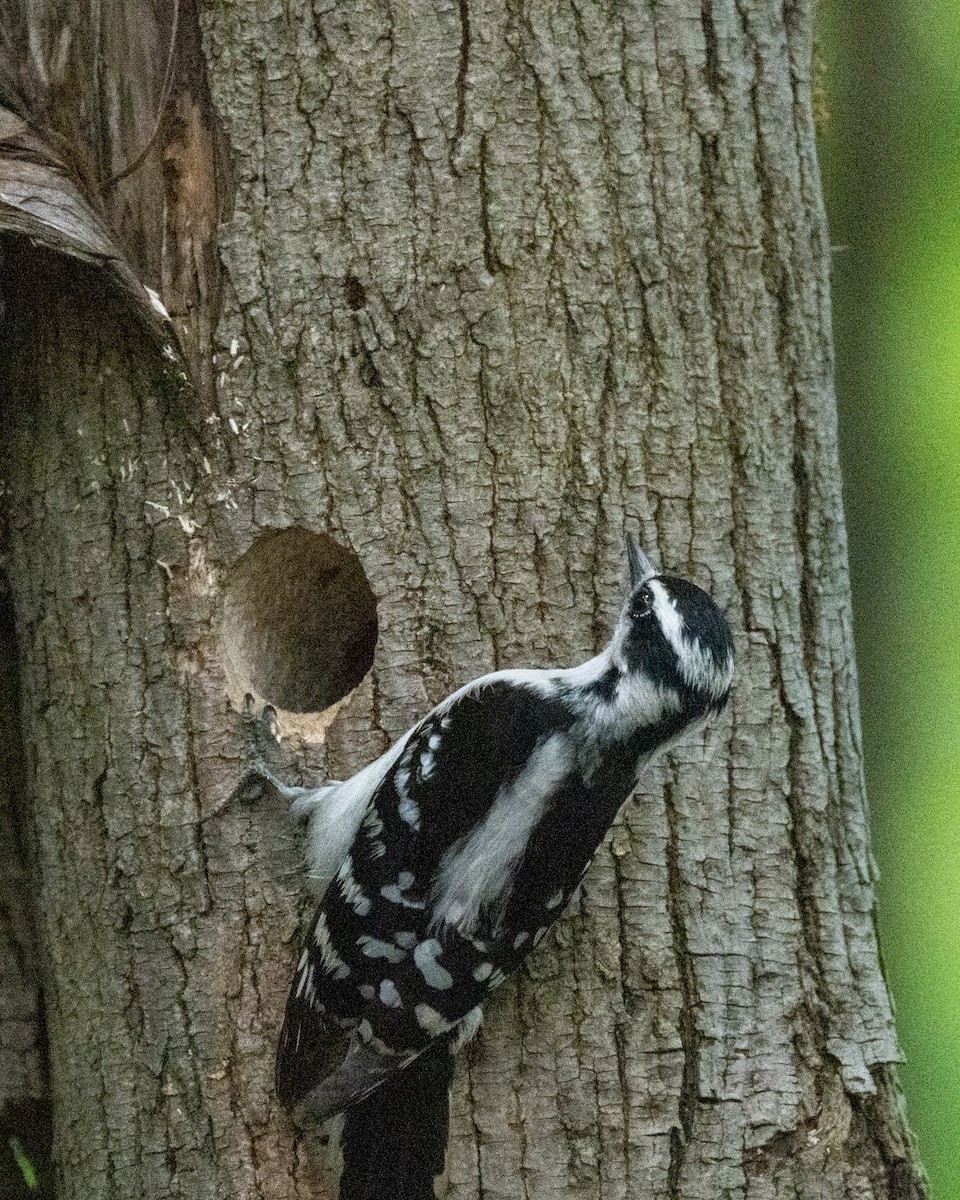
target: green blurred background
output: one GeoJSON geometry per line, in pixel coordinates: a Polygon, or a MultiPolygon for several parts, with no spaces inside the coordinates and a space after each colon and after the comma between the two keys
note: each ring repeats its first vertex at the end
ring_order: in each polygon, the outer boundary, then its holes
{"type": "Polygon", "coordinates": [[[909,1114],[930,1179],[932,1200],[960,1200],[960,641],[956,622],[960,609],[960,43],[959,0],[819,0],[820,148],[833,247],[833,293],[838,393],[868,787],[872,807],[875,854],[880,868],[879,923],[883,957],[896,1004],[909,1114]]]}

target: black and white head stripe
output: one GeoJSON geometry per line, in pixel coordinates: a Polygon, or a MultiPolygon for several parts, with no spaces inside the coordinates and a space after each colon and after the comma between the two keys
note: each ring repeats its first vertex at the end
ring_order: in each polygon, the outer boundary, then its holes
{"type": "Polygon", "coordinates": [[[655,685],[683,711],[707,708],[720,710],[725,703],[732,679],[734,663],[732,639],[725,619],[713,600],[696,585],[676,576],[655,575],[647,578],[631,592],[614,636],[611,651],[622,677],[631,681],[636,688],[644,680],[649,687],[655,685]]]}
{"type": "Polygon", "coordinates": [[[654,611],[661,628],[676,656],[682,678],[693,689],[718,700],[726,697],[732,680],[734,661],[732,642],[727,624],[713,600],[697,586],[682,578],[664,576],[651,579],[647,585],[652,593],[654,611]]]}

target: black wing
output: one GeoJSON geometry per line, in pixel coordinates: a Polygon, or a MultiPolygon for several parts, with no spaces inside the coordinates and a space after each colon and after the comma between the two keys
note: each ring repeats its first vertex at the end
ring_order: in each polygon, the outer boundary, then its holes
{"type": "Polygon", "coordinates": [[[535,941],[535,929],[549,924],[563,907],[552,895],[538,891],[506,927],[496,928],[496,916],[485,913],[479,927],[463,933],[447,925],[437,928],[431,905],[432,887],[447,853],[463,844],[528,766],[538,746],[568,730],[574,719],[571,709],[547,688],[500,675],[438,708],[414,730],[404,750],[375,791],[347,859],[324,895],[289,997],[278,1056],[278,1090],[287,1104],[301,1099],[330,1073],[331,1050],[309,1046],[315,1036],[342,1057],[343,1034],[355,1029],[360,1037],[332,1083],[323,1109],[333,1112],[362,1097],[367,1068],[399,1069],[464,1018],[520,961],[535,941]],[[521,942],[512,927],[517,920],[528,924],[521,942]],[[525,911],[532,903],[543,911],[534,919],[525,911]],[[371,1051],[361,1056],[359,1042],[371,1051]]]}

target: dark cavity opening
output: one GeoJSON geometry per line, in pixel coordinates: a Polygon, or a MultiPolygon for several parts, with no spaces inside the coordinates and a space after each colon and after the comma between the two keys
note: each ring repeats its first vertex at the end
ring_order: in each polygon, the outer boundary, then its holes
{"type": "Polygon", "coordinates": [[[263,533],[235,565],[228,581],[224,602],[223,645],[233,683],[279,709],[298,713],[323,711],[347,695],[361,681],[372,665],[377,635],[376,602],[358,557],[327,536],[295,527],[263,533]]]}

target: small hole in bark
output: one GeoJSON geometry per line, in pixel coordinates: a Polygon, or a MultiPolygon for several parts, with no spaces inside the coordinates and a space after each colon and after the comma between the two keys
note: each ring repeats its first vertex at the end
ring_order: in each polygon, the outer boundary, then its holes
{"type": "Polygon", "coordinates": [[[372,665],[377,635],[376,603],[358,557],[328,537],[295,527],[264,533],[236,563],[226,589],[222,635],[228,670],[238,687],[288,712],[321,712],[347,695],[360,682],[372,665]]]}
{"type": "Polygon", "coordinates": [[[353,312],[365,307],[367,301],[365,289],[359,280],[352,274],[348,274],[345,279],[344,284],[345,299],[348,306],[353,312]]]}

